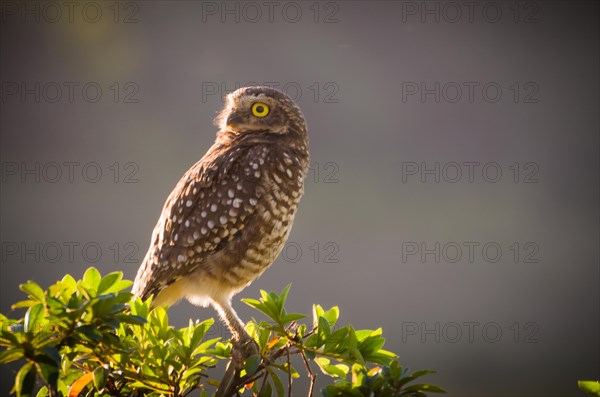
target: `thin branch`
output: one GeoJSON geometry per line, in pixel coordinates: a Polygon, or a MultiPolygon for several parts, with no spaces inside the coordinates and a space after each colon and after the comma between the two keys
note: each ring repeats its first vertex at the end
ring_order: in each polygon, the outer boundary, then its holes
{"type": "Polygon", "coordinates": [[[312,397],[315,384],[315,382],[317,375],[313,373],[311,369],[307,358],[304,352],[302,351],[301,350],[301,355],[305,364],[307,371],[307,373],[310,378],[310,384],[309,388],[308,397],[312,397]]]}
{"type": "Polygon", "coordinates": [[[259,395],[261,395],[265,386],[267,382],[268,375],[268,371],[265,371],[263,381],[259,390],[258,396],[259,395]]]}
{"type": "Polygon", "coordinates": [[[288,374],[288,397],[291,397],[292,387],[292,378],[291,365],[290,356],[289,345],[288,348],[286,350],[287,354],[288,374]]]}

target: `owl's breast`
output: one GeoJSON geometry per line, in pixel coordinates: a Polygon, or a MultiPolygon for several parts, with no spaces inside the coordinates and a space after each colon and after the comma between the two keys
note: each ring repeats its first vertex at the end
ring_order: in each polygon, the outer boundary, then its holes
{"type": "Polygon", "coordinates": [[[257,189],[262,193],[257,200],[254,214],[249,220],[240,238],[235,241],[233,249],[239,253],[239,257],[225,266],[225,278],[236,284],[245,286],[261,275],[276,259],[282,250],[290,233],[299,202],[303,194],[304,188],[304,179],[306,171],[298,161],[294,159],[286,152],[281,152],[271,157],[267,156],[263,164],[259,163],[251,177],[257,177],[257,189]]]}

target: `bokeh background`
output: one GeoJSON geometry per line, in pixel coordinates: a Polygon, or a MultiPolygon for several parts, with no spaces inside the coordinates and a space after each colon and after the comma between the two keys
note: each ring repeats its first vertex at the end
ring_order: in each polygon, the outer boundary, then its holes
{"type": "MultiPolygon", "coordinates": [[[[90,264],[105,272],[120,270],[132,280],[147,248],[151,233],[167,195],[185,171],[211,146],[216,131],[212,122],[227,92],[252,83],[269,84],[286,91],[300,103],[309,124],[312,162],[303,201],[287,248],[271,269],[239,296],[256,297],[259,289],[279,291],[289,282],[294,283],[288,303],[292,311],[309,312],[313,303],[341,307],[341,322],[364,328],[383,327],[388,349],[397,352],[404,364],[414,369],[431,368],[440,372],[429,380],[446,388],[452,396],[578,396],[577,379],[600,378],[599,337],[599,8],[596,2],[404,2],[400,1],[296,2],[203,2],[197,1],[75,2],[70,10],[60,2],[2,2],[1,17],[1,274],[0,311],[9,315],[10,305],[22,297],[17,285],[31,279],[46,287],[68,272],[79,278],[90,264]]],[[[216,315],[182,302],[169,311],[176,326],[216,315]]],[[[4,366],[1,370],[0,396],[9,395],[14,368],[4,366]]],[[[234,305],[244,320],[255,314],[236,299],[234,305]]]]}

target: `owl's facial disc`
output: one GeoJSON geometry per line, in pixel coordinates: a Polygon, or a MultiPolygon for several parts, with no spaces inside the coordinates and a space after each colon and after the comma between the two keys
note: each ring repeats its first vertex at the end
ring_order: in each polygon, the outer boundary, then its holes
{"type": "Polygon", "coordinates": [[[261,93],[257,95],[243,95],[238,97],[233,95],[228,96],[225,112],[226,112],[226,117],[222,126],[226,129],[239,134],[257,132],[265,132],[277,134],[285,134],[288,130],[288,124],[286,115],[279,105],[276,99],[261,93]]]}

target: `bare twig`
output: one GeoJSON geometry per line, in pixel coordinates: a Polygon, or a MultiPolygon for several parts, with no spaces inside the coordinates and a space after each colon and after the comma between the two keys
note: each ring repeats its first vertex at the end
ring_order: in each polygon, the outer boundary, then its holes
{"type": "Polygon", "coordinates": [[[287,354],[288,374],[288,397],[291,397],[292,387],[292,376],[291,367],[290,354],[289,347],[290,347],[288,344],[288,348],[286,350],[287,354]]]}
{"type": "Polygon", "coordinates": [[[268,375],[268,371],[265,371],[264,373],[264,377],[260,388],[259,391],[258,395],[261,395],[265,386],[267,382],[268,375]]]}
{"type": "Polygon", "coordinates": [[[317,375],[313,373],[311,369],[307,358],[304,352],[302,351],[301,350],[301,355],[305,364],[307,370],[307,374],[310,378],[310,384],[309,388],[308,397],[312,397],[314,388],[315,382],[317,375]]]}

